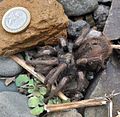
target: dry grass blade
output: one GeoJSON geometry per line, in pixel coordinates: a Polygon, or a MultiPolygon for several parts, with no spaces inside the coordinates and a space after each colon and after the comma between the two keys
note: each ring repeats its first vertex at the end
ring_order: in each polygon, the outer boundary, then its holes
{"type": "MultiPolygon", "coordinates": [[[[35,72],[33,67],[29,65],[27,65],[25,61],[22,59],[21,59],[18,57],[14,55],[10,57],[12,58],[12,59],[25,69],[35,77],[43,83],[44,83],[45,77],[41,74],[37,74],[39,73],[35,72]]],[[[65,100],[69,100],[68,99],[62,92],[58,92],[58,95],[61,99],[65,100]]],[[[53,86],[51,87],[54,89],[57,87],[53,86]]]]}

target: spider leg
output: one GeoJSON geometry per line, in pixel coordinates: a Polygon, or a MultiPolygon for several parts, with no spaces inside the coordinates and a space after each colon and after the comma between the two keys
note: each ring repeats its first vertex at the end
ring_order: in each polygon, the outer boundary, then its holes
{"type": "Polygon", "coordinates": [[[87,35],[90,30],[90,27],[86,25],[86,26],[82,28],[82,33],[77,39],[75,42],[74,47],[73,45],[73,49],[75,49],[79,47],[80,43],[84,40],[85,40],[86,35],[87,35]]]}
{"type": "Polygon", "coordinates": [[[77,91],[83,91],[88,87],[89,83],[89,82],[85,77],[82,71],[80,71],[78,72],[77,85],[77,91]]]}
{"type": "Polygon", "coordinates": [[[40,64],[47,65],[53,65],[51,66],[56,65],[58,65],[59,62],[57,58],[54,57],[54,58],[46,60],[42,60],[38,59],[26,61],[27,63],[32,65],[33,66],[40,64]]]}
{"type": "Polygon", "coordinates": [[[51,77],[48,79],[46,79],[45,83],[51,85],[54,83],[54,82],[58,77],[60,73],[64,71],[67,67],[67,64],[63,63],[61,64],[57,67],[57,69],[52,76],[53,77],[51,77]]]}
{"type": "Polygon", "coordinates": [[[47,96],[45,103],[47,101],[55,95],[57,95],[59,91],[60,91],[65,87],[67,82],[68,82],[69,78],[67,77],[63,77],[58,85],[56,89],[51,91],[48,97],[47,96]]]}
{"type": "Polygon", "coordinates": [[[60,38],[59,38],[61,46],[62,46],[64,52],[68,52],[68,49],[66,40],[62,37],[60,38]]]}
{"type": "Polygon", "coordinates": [[[54,68],[48,73],[44,82],[45,85],[47,85],[47,83],[50,77],[51,79],[52,76],[55,72],[57,68],[56,66],[55,68],[54,68]]]}
{"type": "Polygon", "coordinates": [[[101,57],[93,57],[89,58],[84,58],[80,59],[82,58],[76,60],[76,63],[77,65],[84,64],[88,63],[91,64],[94,62],[101,62],[102,61],[101,57]]]}
{"type": "Polygon", "coordinates": [[[49,50],[45,50],[41,52],[42,51],[37,51],[39,52],[35,54],[34,57],[37,58],[39,57],[48,55],[53,56],[57,56],[57,51],[53,49],[54,50],[47,49],[49,50]]]}
{"type": "Polygon", "coordinates": [[[41,73],[46,76],[51,69],[53,69],[53,66],[44,65],[40,64],[42,65],[37,65],[33,68],[35,68],[34,71],[38,73],[41,73]]]}

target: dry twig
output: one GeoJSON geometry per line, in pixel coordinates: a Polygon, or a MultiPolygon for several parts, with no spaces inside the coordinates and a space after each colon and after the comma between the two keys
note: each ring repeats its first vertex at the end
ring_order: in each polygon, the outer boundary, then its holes
{"type": "Polygon", "coordinates": [[[120,49],[120,45],[116,45],[112,44],[111,47],[114,49],[120,49]]]}
{"type": "MultiPolygon", "coordinates": [[[[12,59],[25,69],[39,80],[43,83],[44,83],[45,77],[41,74],[39,72],[39,74],[36,72],[35,72],[33,67],[29,65],[27,65],[25,61],[22,59],[21,59],[18,57],[14,55],[10,57],[12,58],[12,59]]],[[[68,100],[68,99],[62,92],[58,92],[58,96],[62,99],[64,100],[68,100]]],[[[56,87],[54,86],[51,87],[54,89],[56,89],[56,87]]]]}
{"type": "Polygon", "coordinates": [[[61,104],[55,104],[45,105],[44,107],[47,112],[50,112],[63,111],[67,109],[71,109],[84,107],[88,107],[97,106],[106,105],[109,100],[105,98],[96,98],[94,99],[90,99],[79,101],[67,103],[61,104]]]}
{"type": "Polygon", "coordinates": [[[115,96],[119,95],[120,93],[117,93],[113,94],[113,93],[107,96],[101,97],[100,97],[92,99],[88,99],[80,101],[73,102],[62,104],[55,104],[45,105],[44,107],[47,112],[53,112],[60,111],[68,109],[72,109],[76,108],[87,107],[99,106],[108,104],[109,102],[110,106],[109,113],[109,117],[112,117],[112,111],[111,113],[112,109],[112,103],[111,99],[115,96]]]}

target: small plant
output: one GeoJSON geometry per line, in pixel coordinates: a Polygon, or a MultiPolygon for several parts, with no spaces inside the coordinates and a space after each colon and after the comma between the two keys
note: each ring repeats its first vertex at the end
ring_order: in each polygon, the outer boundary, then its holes
{"type": "MultiPolygon", "coordinates": [[[[44,104],[45,98],[45,96],[47,92],[47,90],[46,86],[39,81],[34,78],[31,78],[26,75],[27,74],[23,74],[21,75],[20,75],[17,77],[15,82],[17,87],[20,89],[24,90],[26,91],[29,98],[28,101],[28,105],[31,110],[29,111],[34,115],[39,115],[44,112],[44,108],[45,102],[44,104]]],[[[57,104],[65,102],[63,101],[59,98],[59,97],[55,97],[51,99],[48,102],[48,104],[57,104]]]]}

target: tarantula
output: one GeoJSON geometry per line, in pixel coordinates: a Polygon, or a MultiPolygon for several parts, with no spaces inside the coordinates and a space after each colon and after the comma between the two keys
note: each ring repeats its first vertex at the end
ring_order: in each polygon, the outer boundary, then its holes
{"type": "Polygon", "coordinates": [[[51,92],[48,97],[50,98],[57,94],[57,92],[63,89],[66,85],[72,78],[76,78],[78,85],[77,83],[77,88],[76,90],[82,91],[86,88],[87,88],[89,83],[88,83],[87,79],[84,78],[84,72],[87,71],[98,72],[105,68],[105,66],[106,62],[110,55],[112,51],[112,49],[110,45],[110,43],[104,35],[98,38],[87,38],[86,36],[89,31],[89,29],[85,28],[83,28],[82,33],[78,39],[73,43],[73,46],[70,46],[70,43],[65,40],[64,38],[60,38],[60,45],[58,46],[53,46],[55,47],[49,46],[37,47],[37,52],[32,54],[32,60],[28,61],[27,62],[35,67],[35,71],[39,73],[39,72],[46,76],[45,82],[44,82],[49,88],[51,92]],[[51,91],[51,88],[52,84],[55,84],[57,88],[53,91],[51,91]]]}

